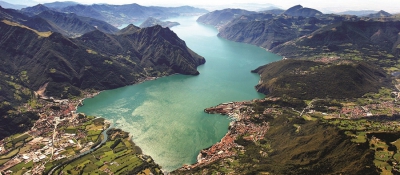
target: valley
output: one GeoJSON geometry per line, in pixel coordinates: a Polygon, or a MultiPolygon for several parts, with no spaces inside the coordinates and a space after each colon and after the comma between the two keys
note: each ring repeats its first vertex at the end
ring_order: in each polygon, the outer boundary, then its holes
{"type": "Polygon", "coordinates": [[[381,10],[346,11],[342,13],[329,13],[301,5],[292,6],[285,9],[260,7],[260,12],[234,8],[211,11],[190,6],[169,7],[147,6],[136,4],[115,5],[105,4],[82,4],[74,2],[57,2],[26,6],[14,6],[2,3],[20,10],[0,7],[0,122],[0,174],[383,174],[399,174],[400,108],[399,50],[400,16],[381,10]]]}

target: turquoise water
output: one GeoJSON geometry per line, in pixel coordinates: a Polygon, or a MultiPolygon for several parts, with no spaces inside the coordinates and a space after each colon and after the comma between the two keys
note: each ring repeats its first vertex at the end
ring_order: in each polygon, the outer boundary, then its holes
{"type": "Polygon", "coordinates": [[[207,62],[198,68],[200,75],[196,76],[175,75],[161,78],[156,80],[112,90],[104,91],[94,98],[84,100],[84,106],[79,108],[77,112],[83,112],[89,115],[101,116],[114,122],[115,126],[130,132],[133,136],[133,141],[142,148],[144,153],[152,156],[154,160],[166,170],[171,171],[185,164],[191,164],[196,162],[196,158],[200,150],[206,148],[219,141],[226,134],[230,120],[225,116],[204,114],[203,109],[225,102],[249,100],[263,97],[263,95],[256,92],[254,88],[260,77],[256,74],[251,74],[251,70],[267,63],[281,59],[281,57],[254,46],[229,41],[216,36],[218,32],[215,28],[196,23],[196,17],[181,17],[168,20],[178,22],[182,24],[171,29],[181,37],[190,48],[205,58],[207,62]]]}

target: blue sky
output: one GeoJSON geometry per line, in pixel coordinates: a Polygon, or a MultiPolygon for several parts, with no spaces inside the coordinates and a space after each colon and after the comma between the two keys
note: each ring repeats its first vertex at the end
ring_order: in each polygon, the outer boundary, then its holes
{"type": "MultiPolygon", "coordinates": [[[[188,5],[206,7],[217,9],[219,9],[225,6],[228,7],[240,7],[240,4],[246,3],[265,4],[265,6],[269,6],[266,4],[272,4],[281,8],[286,9],[295,5],[301,4],[306,7],[314,8],[321,11],[326,12],[339,12],[349,10],[384,10],[389,12],[394,13],[400,12],[400,0],[332,0],[328,1],[314,0],[250,0],[231,0],[227,1],[205,0],[171,0],[167,1],[163,0],[97,0],[71,0],[73,1],[85,4],[101,3],[116,4],[127,4],[136,3],[147,6],[151,5],[164,6],[171,6],[188,5]]],[[[14,4],[27,4],[31,5],[33,4],[51,2],[56,0],[2,0],[14,4]]],[[[260,5],[252,5],[257,6],[263,7],[260,5]]],[[[64,0],[57,0],[62,1],[64,0]]]]}

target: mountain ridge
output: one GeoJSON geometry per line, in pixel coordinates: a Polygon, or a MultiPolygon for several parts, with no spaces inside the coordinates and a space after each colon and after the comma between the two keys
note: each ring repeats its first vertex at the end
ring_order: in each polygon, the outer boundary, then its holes
{"type": "MultiPolygon", "coordinates": [[[[106,34],[98,30],[86,34],[81,37],[74,39],[67,38],[58,33],[54,33],[47,37],[39,37],[35,32],[16,26],[11,26],[2,22],[0,24],[2,33],[6,33],[0,39],[1,48],[3,55],[2,59],[4,63],[0,68],[4,75],[15,75],[15,72],[24,72],[29,78],[16,81],[22,86],[34,91],[43,85],[47,84],[47,95],[59,98],[64,98],[70,95],[79,95],[79,89],[94,89],[101,90],[115,88],[135,83],[148,76],[159,76],[168,75],[176,73],[198,75],[196,68],[199,64],[204,64],[205,60],[186,47],[186,44],[181,40],[173,32],[168,29],[158,27],[143,29],[129,35],[114,35],[106,34]],[[113,41],[114,44],[108,44],[106,50],[104,44],[109,41],[113,41]],[[59,89],[60,86],[66,87],[70,90],[59,89]],[[167,50],[172,51],[167,54],[167,50]],[[14,34],[21,33],[17,36],[14,34]]],[[[24,101],[26,97],[19,100],[7,98],[6,99],[13,102],[24,101]]]]}
{"type": "Polygon", "coordinates": [[[159,25],[163,27],[168,27],[170,28],[181,24],[177,23],[179,22],[163,21],[162,21],[152,17],[147,18],[142,24],[141,23],[139,27],[141,28],[150,27],[157,25],[159,25]]]}

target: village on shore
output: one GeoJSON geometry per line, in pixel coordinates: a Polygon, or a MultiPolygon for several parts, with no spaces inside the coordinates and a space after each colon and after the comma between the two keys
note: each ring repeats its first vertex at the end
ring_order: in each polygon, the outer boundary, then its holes
{"type": "MultiPolygon", "coordinates": [[[[103,137],[102,132],[109,128],[111,123],[101,118],[97,118],[80,113],[76,113],[77,107],[82,104],[83,99],[69,99],[57,100],[52,98],[42,97],[35,100],[33,104],[25,104],[18,109],[21,110],[31,111],[39,114],[40,118],[35,122],[30,130],[24,133],[17,134],[7,137],[0,141],[0,172],[4,174],[26,173],[31,174],[42,174],[46,172],[51,172],[57,169],[57,165],[70,160],[74,160],[90,152],[96,148],[101,148],[100,143],[105,143],[108,139],[103,137]]],[[[141,154],[140,148],[136,148],[130,138],[122,131],[113,131],[114,135],[125,135],[126,141],[119,141],[114,145],[124,145],[118,148],[118,153],[125,149],[126,155],[132,154],[137,156],[137,166],[142,165],[140,161],[154,164],[151,157],[141,154]]],[[[105,168],[101,171],[111,173],[113,172],[111,166],[119,166],[119,163],[115,162],[105,162],[109,168],[105,168]]],[[[96,96],[99,92],[92,93],[84,92],[84,99],[96,96]]],[[[146,170],[143,174],[149,174],[152,172],[146,170]]],[[[115,142],[111,141],[109,145],[115,142]]]]}
{"type": "MultiPolygon", "coordinates": [[[[254,108],[254,104],[259,104],[277,101],[283,99],[280,97],[267,97],[264,99],[256,99],[249,101],[223,103],[216,106],[205,109],[204,112],[212,114],[220,114],[229,116],[232,120],[229,127],[228,133],[217,143],[208,148],[201,150],[198,156],[197,163],[190,165],[185,165],[177,171],[184,172],[196,168],[203,167],[219,160],[238,156],[238,152],[245,152],[245,148],[235,142],[239,137],[248,141],[252,141],[256,143],[263,139],[270,127],[269,122],[253,122],[252,119],[256,119],[261,117],[266,114],[274,116],[278,116],[282,115],[283,109],[297,113],[296,117],[314,121],[320,119],[325,122],[332,124],[342,129],[346,129],[361,130],[366,132],[357,132],[348,136],[354,137],[354,142],[365,142],[366,134],[370,131],[389,132],[400,131],[400,123],[395,119],[400,117],[400,103],[398,102],[399,96],[399,92],[392,92],[387,89],[382,89],[378,94],[370,94],[355,101],[348,100],[336,101],[334,105],[329,105],[327,101],[331,102],[331,99],[316,99],[307,101],[308,103],[302,111],[296,110],[292,108],[281,106],[263,108],[262,114],[257,114],[254,108]],[[321,110],[321,106],[315,106],[322,101],[328,105],[322,106],[323,110],[321,110]],[[391,119],[387,120],[372,122],[380,117],[384,119],[391,119]],[[336,121],[344,121],[341,123],[336,121]],[[368,100],[368,103],[363,102],[368,100]],[[371,118],[373,121],[369,121],[371,118]]],[[[297,126],[297,132],[301,130],[301,126],[297,126]]]]}

